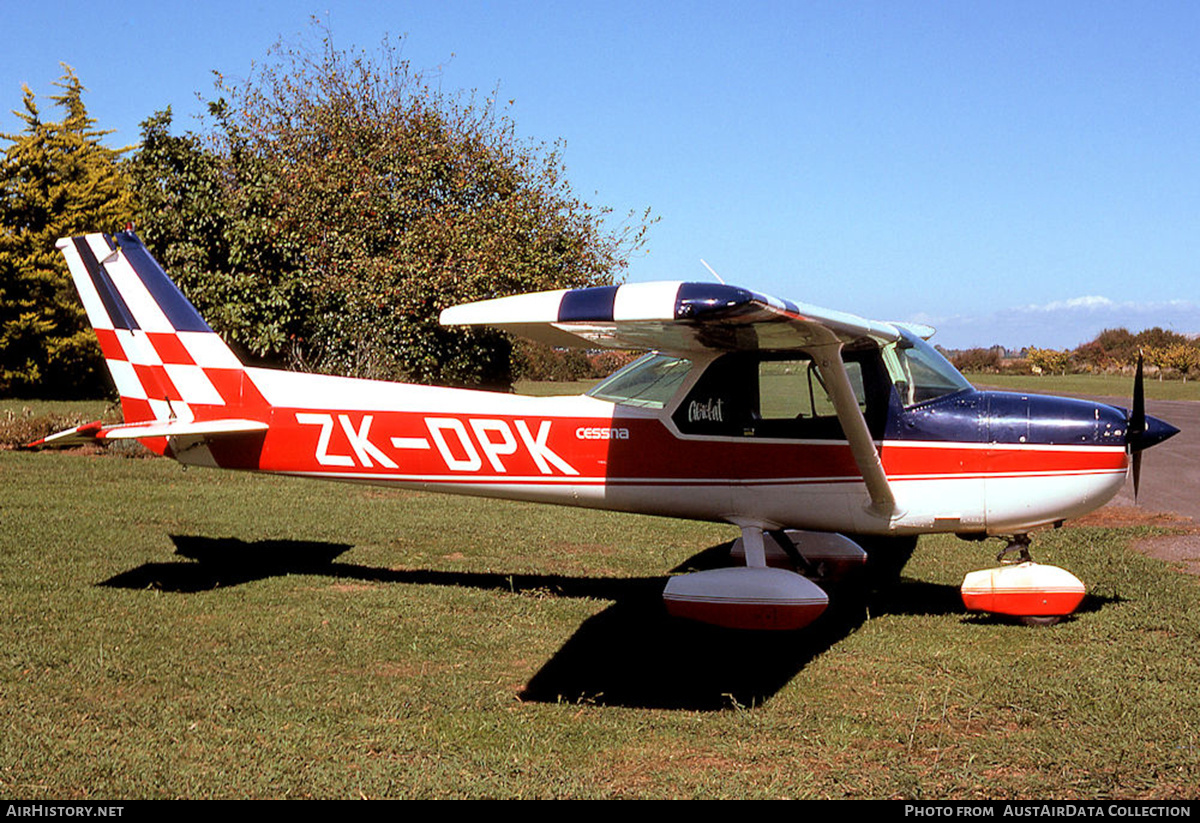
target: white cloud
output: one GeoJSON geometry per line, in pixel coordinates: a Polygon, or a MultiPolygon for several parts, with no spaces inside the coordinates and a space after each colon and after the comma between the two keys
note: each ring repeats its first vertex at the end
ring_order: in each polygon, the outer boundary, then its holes
{"type": "Polygon", "coordinates": [[[1056,301],[1041,305],[1030,305],[1023,308],[1028,311],[1039,311],[1043,312],[1058,311],[1066,309],[1104,309],[1116,307],[1118,304],[1106,297],[1095,295],[1071,298],[1063,301],[1056,301]]]}
{"type": "Polygon", "coordinates": [[[911,318],[938,328],[934,341],[948,348],[964,348],[999,344],[1013,349],[1031,345],[1055,348],[1073,348],[1092,339],[1105,328],[1125,327],[1135,332],[1155,326],[1185,334],[1200,333],[1200,302],[1179,299],[1153,302],[1116,301],[1099,295],[1089,295],[1041,304],[1032,304],[999,309],[989,314],[940,316],[923,313],[911,318]]]}

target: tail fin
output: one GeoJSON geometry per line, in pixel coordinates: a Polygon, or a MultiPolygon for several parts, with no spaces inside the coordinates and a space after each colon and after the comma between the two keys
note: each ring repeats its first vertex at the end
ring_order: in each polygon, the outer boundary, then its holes
{"type": "Polygon", "coordinates": [[[58,240],[57,247],[63,252],[119,394],[126,423],[177,421],[183,423],[229,417],[233,412],[244,414],[253,406],[266,404],[249,383],[241,361],[209,326],[168,277],[132,230],[112,236],[100,233],[58,240]]]}

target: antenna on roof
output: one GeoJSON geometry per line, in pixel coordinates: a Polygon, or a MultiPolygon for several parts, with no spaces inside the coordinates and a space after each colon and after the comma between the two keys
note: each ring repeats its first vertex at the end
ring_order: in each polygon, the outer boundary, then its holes
{"type": "Polygon", "coordinates": [[[709,271],[718,282],[724,285],[725,282],[720,276],[705,260],[701,258],[700,261],[705,268],[709,271]]]}

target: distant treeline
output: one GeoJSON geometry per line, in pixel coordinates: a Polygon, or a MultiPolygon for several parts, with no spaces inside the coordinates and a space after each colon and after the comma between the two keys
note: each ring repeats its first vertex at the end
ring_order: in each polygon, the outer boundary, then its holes
{"type": "Polygon", "coordinates": [[[960,371],[969,372],[1024,374],[1115,373],[1131,371],[1136,365],[1140,352],[1148,374],[1156,375],[1160,379],[1185,379],[1200,371],[1200,339],[1155,327],[1134,333],[1124,328],[1106,329],[1091,341],[1071,350],[1044,349],[1030,346],[1015,353],[1000,346],[959,350],[940,349],[960,371]]]}
{"type": "Polygon", "coordinates": [[[518,380],[545,381],[566,381],[589,380],[605,377],[637,358],[642,353],[619,350],[606,350],[590,351],[556,348],[519,339],[514,345],[513,358],[513,377],[518,380]]]}

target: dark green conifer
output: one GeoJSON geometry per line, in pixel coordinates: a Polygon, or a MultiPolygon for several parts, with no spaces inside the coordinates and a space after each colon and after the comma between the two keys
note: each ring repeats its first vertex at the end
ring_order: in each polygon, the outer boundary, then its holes
{"type": "Polygon", "coordinates": [[[130,218],[130,201],[119,164],[124,151],[107,148],[100,142],[108,132],[97,130],[83,103],[84,87],[71,68],[64,65],[64,76],[55,84],[63,91],[51,98],[63,115],[61,120],[43,120],[32,92],[24,87],[23,111],[14,112],[26,123],[21,133],[0,135],[8,143],[0,172],[0,393],[12,396],[95,396],[107,391],[99,350],[61,255],[54,246],[59,238],[96,230],[114,231],[130,218]]]}

